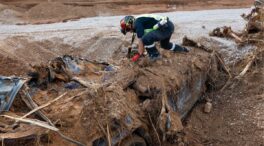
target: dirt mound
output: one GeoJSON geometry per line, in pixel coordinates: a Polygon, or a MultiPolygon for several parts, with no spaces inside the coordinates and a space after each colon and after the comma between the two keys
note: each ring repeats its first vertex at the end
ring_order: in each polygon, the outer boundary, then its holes
{"type": "Polygon", "coordinates": [[[0,4],[0,22],[4,24],[15,24],[23,21],[21,19],[22,15],[20,12],[10,8],[6,5],[0,4]]]}
{"type": "Polygon", "coordinates": [[[87,51],[84,55],[83,53],[82,56],[88,56],[86,57],[92,60],[103,61],[108,62],[110,58],[114,57],[111,55],[117,55],[113,53],[120,49],[123,44],[123,41],[121,39],[114,37],[105,37],[107,38],[103,38],[99,39],[86,50],[87,51]]]}
{"type": "MultiPolygon", "coordinates": [[[[78,46],[74,46],[74,44],[70,44],[64,41],[63,39],[55,37],[47,40],[39,40],[38,38],[21,36],[17,36],[13,37],[9,37],[1,41],[0,42],[0,54],[6,57],[2,57],[2,62],[8,63],[8,61],[13,62],[14,59],[16,63],[17,61],[17,66],[19,66],[19,62],[28,68],[31,68],[31,66],[43,63],[47,63],[47,61],[55,57],[67,54],[72,55],[79,56],[87,59],[108,62],[112,60],[111,57],[113,57],[114,53],[118,51],[123,44],[122,40],[116,37],[112,37],[106,36],[102,38],[98,39],[98,37],[94,38],[90,40],[84,41],[78,46]]],[[[10,74],[14,74],[14,71],[9,69],[5,70],[3,68],[2,72],[5,72],[4,75],[8,75],[8,71],[10,74]]]]}
{"type": "Polygon", "coordinates": [[[3,4],[0,4],[0,11],[4,10],[8,8],[9,7],[3,4]]]}
{"type": "Polygon", "coordinates": [[[27,65],[32,64],[32,65],[37,64],[39,64],[45,62],[50,59],[60,55],[69,54],[69,52],[73,51],[74,47],[71,46],[64,43],[63,40],[58,39],[54,38],[54,40],[46,40],[38,41],[33,38],[29,37],[18,36],[16,37],[12,37],[8,38],[3,41],[0,42],[0,49],[3,55],[12,57],[12,58],[20,61],[27,65]]]}
{"type": "MultiPolygon", "coordinates": [[[[264,127],[263,118],[264,120],[263,111],[264,97],[263,93],[264,85],[263,87],[264,77],[264,71],[263,49],[262,50],[262,54],[258,54],[258,59],[247,73],[234,87],[228,88],[222,92],[218,91],[207,95],[207,99],[208,98],[213,100],[213,109],[210,114],[206,114],[203,112],[204,106],[204,101],[195,108],[191,114],[188,120],[188,124],[186,130],[191,136],[189,137],[195,137],[197,141],[205,145],[214,145],[218,146],[223,145],[229,146],[240,145],[246,146],[247,145],[263,145],[263,125],[264,127]]],[[[247,64],[249,60],[248,61],[247,57],[243,61],[238,63],[233,69],[234,70],[239,74],[244,68],[247,64]]]]}
{"type": "Polygon", "coordinates": [[[27,65],[20,62],[20,60],[17,60],[12,57],[13,56],[9,56],[3,55],[1,53],[0,58],[0,74],[4,76],[8,76],[12,75],[21,76],[26,74],[30,69],[31,68],[27,65]]]}
{"type": "Polygon", "coordinates": [[[52,23],[82,18],[83,17],[101,16],[118,15],[126,15],[147,13],[164,12],[179,10],[201,10],[208,9],[231,8],[235,8],[248,7],[253,2],[250,0],[244,0],[242,3],[240,0],[228,1],[230,0],[213,1],[207,0],[199,1],[189,0],[165,1],[147,0],[141,1],[137,0],[131,1],[123,1],[125,0],[116,1],[112,0],[108,1],[76,1],[70,0],[64,1],[60,1],[44,2],[40,0],[33,1],[29,0],[27,1],[15,0],[10,1],[2,1],[9,6],[14,6],[17,8],[9,8],[16,11],[18,7],[19,8],[23,9],[23,22],[16,22],[20,24],[31,23],[35,24],[44,23],[52,23]]]}
{"type": "Polygon", "coordinates": [[[25,18],[29,20],[30,21],[43,23],[46,22],[56,22],[71,19],[77,19],[83,17],[89,17],[96,16],[96,14],[93,7],[86,7],[84,8],[80,6],[76,6],[66,5],[62,3],[56,2],[48,3],[50,2],[43,2],[45,3],[41,3],[33,7],[26,12],[25,18]]]}
{"type": "Polygon", "coordinates": [[[246,146],[247,145],[264,145],[264,134],[263,129],[264,125],[263,121],[264,117],[262,113],[264,101],[263,90],[264,75],[263,68],[264,70],[263,25],[264,20],[263,17],[263,8],[254,8],[249,15],[242,14],[242,17],[248,22],[242,33],[235,32],[229,27],[216,28],[211,34],[218,37],[224,37],[221,41],[226,41],[225,39],[232,40],[236,49],[232,53],[228,53],[225,51],[219,50],[225,58],[227,67],[230,72],[230,76],[229,80],[224,87],[219,91],[210,92],[205,95],[205,99],[196,107],[194,109],[187,121],[186,132],[190,139],[194,139],[195,141],[204,145],[214,145],[218,146],[223,145],[229,146],[240,145],[246,146]],[[213,110],[209,113],[205,114],[204,111],[206,102],[212,102],[213,110]]]}

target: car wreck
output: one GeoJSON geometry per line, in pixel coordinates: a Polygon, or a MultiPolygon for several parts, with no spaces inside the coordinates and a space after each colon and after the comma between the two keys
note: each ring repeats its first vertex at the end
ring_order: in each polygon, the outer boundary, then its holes
{"type": "MultiPolygon", "coordinates": [[[[218,72],[218,62],[214,55],[199,48],[193,48],[196,49],[195,53],[185,54],[175,54],[171,52],[163,52],[164,59],[156,62],[148,62],[145,57],[137,64],[131,64],[128,60],[124,60],[121,64],[112,65],[107,63],[92,61],[67,55],[53,59],[46,64],[42,64],[38,66],[34,66],[27,80],[22,80],[16,92],[20,91],[15,100],[22,99],[24,105],[33,110],[27,114],[12,112],[13,121],[11,125],[27,122],[20,119],[25,119],[40,122],[45,125],[36,124],[35,122],[28,122],[37,126],[38,130],[30,134],[31,136],[39,134],[43,137],[53,131],[60,135],[69,142],[79,145],[97,146],[116,145],[121,145],[123,146],[136,144],[143,145],[161,145],[161,141],[166,141],[170,136],[174,136],[183,130],[182,121],[195,104],[201,97],[207,88],[208,76],[211,72],[218,72]],[[76,128],[81,135],[75,140],[69,137],[75,137],[71,132],[75,130],[76,128]],[[52,127],[47,132],[46,127],[52,127]]],[[[30,135],[23,135],[16,137],[22,139],[30,135]]],[[[17,131],[23,130],[23,127],[18,127],[17,131]]],[[[9,121],[11,116],[5,116],[9,121]]],[[[14,131],[8,131],[7,134],[14,131]]]]}

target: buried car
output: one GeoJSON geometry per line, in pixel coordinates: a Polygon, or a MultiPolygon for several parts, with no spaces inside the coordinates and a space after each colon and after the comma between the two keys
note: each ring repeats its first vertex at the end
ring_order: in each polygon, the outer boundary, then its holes
{"type": "MultiPolygon", "coordinates": [[[[158,145],[167,140],[169,136],[174,136],[183,130],[182,120],[205,91],[206,87],[207,76],[212,70],[217,71],[217,63],[214,56],[207,52],[198,49],[194,52],[186,54],[177,54],[169,52],[162,52],[164,58],[155,62],[148,62],[144,58],[137,64],[131,64],[127,59],[119,64],[113,65],[67,56],[59,57],[52,60],[46,65],[35,66],[33,71],[29,74],[32,78],[27,84],[29,94],[37,105],[43,105],[63,95],[63,98],[43,109],[42,112],[59,128],[61,132],[79,142],[77,145],[100,146],[118,145],[127,146],[138,145],[143,146],[158,145]]],[[[53,136],[48,139],[52,145],[62,144],[58,136],[53,136]]],[[[65,141],[64,145],[69,144],[65,141]]]]}

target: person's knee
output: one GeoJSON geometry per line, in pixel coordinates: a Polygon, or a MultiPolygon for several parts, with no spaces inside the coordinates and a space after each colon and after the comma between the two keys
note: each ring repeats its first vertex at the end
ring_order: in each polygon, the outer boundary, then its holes
{"type": "Polygon", "coordinates": [[[166,49],[167,49],[167,50],[172,48],[172,43],[160,43],[161,47],[161,48],[166,49]]]}
{"type": "Polygon", "coordinates": [[[167,43],[160,43],[161,47],[161,48],[165,49],[169,49],[169,44],[167,43]]]}

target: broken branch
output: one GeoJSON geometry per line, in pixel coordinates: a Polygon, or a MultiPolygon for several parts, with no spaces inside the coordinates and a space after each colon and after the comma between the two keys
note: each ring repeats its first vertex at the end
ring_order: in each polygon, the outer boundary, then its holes
{"type": "Polygon", "coordinates": [[[152,127],[158,139],[159,145],[161,146],[161,143],[159,135],[155,127],[151,118],[150,114],[148,112],[148,116],[152,127]]]}
{"type": "MultiPolygon", "coordinates": [[[[27,99],[23,98],[23,95],[22,98],[23,100],[27,105],[30,109],[34,110],[34,108],[37,109],[38,107],[38,106],[32,99],[28,92],[23,90],[24,94],[26,95],[27,99]]],[[[79,146],[86,146],[80,142],[73,139],[67,136],[66,136],[59,131],[57,131],[57,132],[61,137],[69,142],[73,143],[79,146]]],[[[40,117],[51,125],[55,127],[55,126],[51,121],[45,114],[40,111],[40,109],[35,112],[40,116],[40,117]]],[[[80,95],[79,93],[78,95],[74,96],[71,98],[69,99],[72,99],[77,96],[80,95]]]]}
{"type": "Polygon", "coordinates": [[[255,54],[250,61],[248,63],[241,73],[237,76],[236,75],[235,79],[241,79],[246,73],[252,65],[256,58],[255,54]]]}
{"type": "MultiPolygon", "coordinates": [[[[22,96],[22,100],[25,102],[29,109],[33,110],[39,106],[33,101],[33,100],[29,93],[27,91],[23,90],[23,94],[24,93],[26,97],[22,96]]],[[[37,113],[36,114],[39,116],[45,121],[51,124],[52,126],[51,122],[52,123],[49,119],[44,113],[39,110],[35,112],[37,113]]]]}
{"type": "Polygon", "coordinates": [[[84,86],[85,87],[94,89],[99,86],[97,83],[89,82],[82,79],[78,77],[73,77],[72,80],[77,82],[84,86]]]}
{"type": "Polygon", "coordinates": [[[24,119],[20,117],[20,118],[10,116],[6,115],[2,115],[0,116],[15,120],[19,122],[19,121],[31,124],[45,128],[53,131],[59,131],[59,129],[55,127],[51,126],[44,122],[36,120],[30,119],[24,119]]]}
{"type": "Polygon", "coordinates": [[[243,40],[233,32],[231,32],[228,34],[236,40],[236,41],[240,43],[244,41],[243,40]]]}
{"type": "Polygon", "coordinates": [[[29,115],[30,115],[35,112],[43,108],[48,106],[53,103],[57,101],[63,97],[68,93],[66,92],[56,98],[43,105],[36,108],[29,112],[20,118],[22,119],[28,116],[29,115]]]}
{"type": "Polygon", "coordinates": [[[258,39],[248,39],[248,41],[257,42],[259,42],[264,43],[264,40],[258,39]]]}
{"type": "Polygon", "coordinates": [[[86,90],[82,92],[81,92],[78,94],[68,98],[65,100],[66,103],[77,97],[78,97],[90,91],[86,90]]]}
{"type": "Polygon", "coordinates": [[[107,135],[108,145],[111,146],[112,141],[111,143],[111,137],[109,127],[108,123],[107,125],[107,135]]]}
{"type": "Polygon", "coordinates": [[[218,54],[216,51],[215,55],[219,61],[226,72],[227,73],[228,73],[230,79],[232,76],[229,70],[226,66],[224,62],[218,54]]]}
{"type": "Polygon", "coordinates": [[[182,41],[182,45],[186,46],[195,47],[203,50],[207,52],[211,53],[214,51],[197,42],[191,39],[186,36],[185,36],[182,41]]]}

